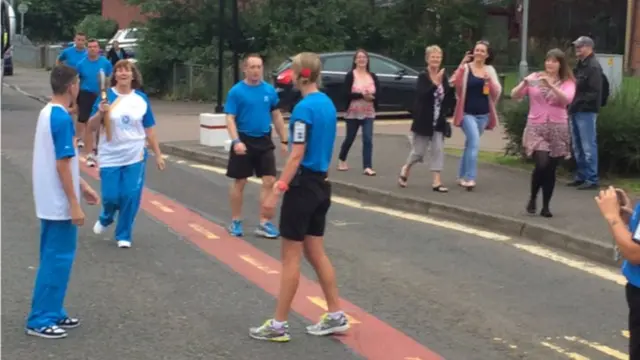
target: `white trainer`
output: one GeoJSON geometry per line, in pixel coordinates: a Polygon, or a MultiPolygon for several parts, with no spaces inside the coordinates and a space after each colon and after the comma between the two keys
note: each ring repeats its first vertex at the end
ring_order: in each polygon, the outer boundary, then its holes
{"type": "Polygon", "coordinates": [[[117,243],[119,248],[129,248],[131,247],[131,243],[130,241],[120,240],[117,243]]]}
{"type": "Polygon", "coordinates": [[[93,230],[94,234],[99,235],[103,233],[106,229],[107,228],[101,225],[100,221],[96,221],[95,226],[94,224],[93,230]]]}

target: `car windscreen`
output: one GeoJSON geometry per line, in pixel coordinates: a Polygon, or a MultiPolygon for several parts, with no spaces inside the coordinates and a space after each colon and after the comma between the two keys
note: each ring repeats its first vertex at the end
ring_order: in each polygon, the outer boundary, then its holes
{"type": "Polygon", "coordinates": [[[282,72],[284,70],[290,66],[292,62],[291,59],[287,59],[276,68],[275,72],[278,73],[282,72]]]}

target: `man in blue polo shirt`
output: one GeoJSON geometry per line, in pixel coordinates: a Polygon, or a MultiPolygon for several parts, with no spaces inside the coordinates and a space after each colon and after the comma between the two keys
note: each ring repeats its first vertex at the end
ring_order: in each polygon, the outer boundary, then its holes
{"type": "Polygon", "coordinates": [[[97,141],[94,145],[94,134],[86,125],[91,115],[92,109],[95,102],[99,95],[101,87],[99,79],[100,72],[104,71],[106,77],[112,76],[113,67],[110,61],[105,57],[100,54],[100,46],[97,40],[92,39],[87,42],[88,50],[87,56],[76,65],[76,69],[80,78],[80,91],[78,97],[78,118],[77,129],[79,136],[85,141],[88,154],[86,160],[86,164],[90,167],[96,166],[95,156],[97,141]]]}
{"type": "MultiPolygon", "coordinates": [[[[251,54],[244,58],[244,69],[245,79],[232,87],[228,94],[224,109],[226,114],[227,128],[232,142],[226,175],[234,180],[230,190],[230,200],[232,212],[232,222],[228,228],[229,233],[234,236],[243,236],[243,224],[241,218],[243,198],[243,191],[249,177],[254,175],[262,179],[261,202],[271,190],[275,181],[276,168],[274,151],[275,147],[271,139],[271,124],[273,123],[282,143],[282,150],[286,154],[287,136],[282,115],[278,107],[278,95],[274,88],[263,80],[263,60],[258,54],[251,54]]],[[[262,214],[259,225],[256,230],[256,234],[268,238],[277,238],[280,234],[268,217],[262,214]]]]}
{"type": "Polygon", "coordinates": [[[604,190],[595,198],[603,216],[608,224],[617,246],[623,258],[622,272],[628,281],[626,285],[626,298],[629,309],[629,315],[628,319],[630,360],[640,360],[640,225],[640,202],[633,208],[627,196],[621,191],[610,187],[604,190]]]}
{"type": "Polygon", "coordinates": [[[68,47],[61,51],[59,55],[57,60],[57,64],[64,64],[74,68],[79,62],[87,56],[86,42],[86,38],[85,34],[81,32],[77,32],[74,38],[74,46],[68,47]]]}
{"type": "Polygon", "coordinates": [[[58,65],[51,71],[50,82],[53,93],[51,100],[40,112],[36,127],[33,154],[33,187],[36,213],[41,222],[40,243],[40,262],[36,278],[30,314],[27,319],[26,334],[53,339],[67,337],[66,329],[79,326],[79,320],[68,316],[63,305],[75,255],[77,239],[77,226],[83,224],[85,216],[81,207],[79,198],[81,191],[88,204],[95,204],[99,202],[97,193],[80,177],[73,120],[67,109],[68,103],[78,95],[78,80],[76,71],[67,65],[58,65]]]}

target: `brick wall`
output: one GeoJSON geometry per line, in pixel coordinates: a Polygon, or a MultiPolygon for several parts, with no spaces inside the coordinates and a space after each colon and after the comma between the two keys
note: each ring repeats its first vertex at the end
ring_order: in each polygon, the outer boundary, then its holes
{"type": "Polygon", "coordinates": [[[629,65],[630,67],[636,75],[640,75],[640,0],[635,0],[634,9],[634,13],[632,21],[630,53],[629,65]]]}
{"type": "Polygon", "coordinates": [[[127,5],[126,0],[102,0],[102,14],[103,18],[115,20],[118,24],[120,29],[127,28],[132,21],[136,21],[145,22],[145,16],[141,15],[140,11],[138,7],[127,5]]]}

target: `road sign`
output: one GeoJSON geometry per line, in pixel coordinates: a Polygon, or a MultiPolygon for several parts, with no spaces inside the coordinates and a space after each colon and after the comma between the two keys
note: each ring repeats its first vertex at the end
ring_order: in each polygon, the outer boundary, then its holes
{"type": "Polygon", "coordinates": [[[23,14],[27,13],[29,8],[27,4],[23,3],[20,3],[17,8],[18,12],[22,14],[23,14]]]}

